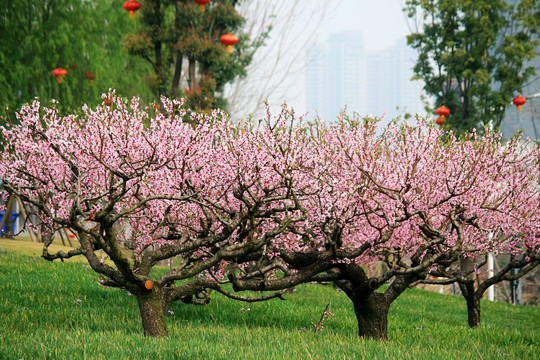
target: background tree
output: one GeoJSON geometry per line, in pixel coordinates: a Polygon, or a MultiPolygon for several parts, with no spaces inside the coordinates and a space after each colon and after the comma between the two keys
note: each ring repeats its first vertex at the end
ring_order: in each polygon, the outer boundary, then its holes
{"type": "Polygon", "coordinates": [[[146,75],[146,80],[155,97],[165,96],[175,98],[184,96],[187,100],[187,106],[198,109],[226,108],[227,104],[223,96],[224,85],[246,74],[245,68],[251,61],[254,51],[261,45],[266,33],[265,31],[252,41],[244,34],[240,32],[245,20],[236,12],[237,0],[215,0],[208,4],[204,12],[193,0],[159,0],[155,1],[143,1],[139,17],[141,25],[135,33],[128,34],[123,43],[130,54],[140,56],[151,64],[153,70],[146,75]],[[226,53],[225,48],[220,42],[221,36],[231,31],[240,38],[232,54],[226,53]]]}
{"type": "MultiPolygon", "coordinates": [[[[264,100],[282,101],[303,68],[303,64],[298,62],[298,52],[313,34],[327,12],[329,5],[320,1],[310,4],[278,2],[265,0],[249,1],[212,1],[203,13],[194,1],[143,1],[136,20],[130,19],[120,4],[104,0],[67,2],[63,0],[34,2],[7,0],[0,5],[2,37],[0,41],[2,48],[0,78],[4,84],[0,92],[0,106],[19,110],[21,105],[38,97],[45,105],[53,98],[59,100],[60,110],[79,108],[84,102],[95,107],[100,101],[99,95],[112,87],[124,96],[138,96],[146,103],[154,102],[163,94],[174,97],[188,97],[188,106],[196,108],[227,108],[237,117],[246,117],[255,112],[261,113],[264,100]],[[236,31],[240,38],[233,54],[224,54],[219,38],[224,31],[236,31]],[[299,26],[294,21],[296,14],[307,9],[312,12],[313,22],[299,26]],[[57,67],[63,67],[69,72],[61,85],[56,82],[51,70],[57,67]],[[277,47],[262,49],[271,29],[277,47]]],[[[14,119],[14,110],[8,113],[14,119]]]]}
{"type": "MultiPolygon", "coordinates": [[[[131,75],[143,72],[147,65],[139,59],[129,57],[122,49],[122,36],[134,26],[122,8],[118,4],[103,0],[91,1],[20,1],[6,0],[0,6],[0,48],[0,80],[3,84],[0,90],[0,105],[3,110],[7,107],[15,109],[37,97],[47,104],[52,98],[59,100],[59,105],[63,110],[69,107],[78,108],[84,103],[96,105],[101,101],[100,94],[113,87],[126,96],[138,95],[147,98],[149,94],[141,77],[131,75]],[[61,67],[69,71],[62,84],[58,84],[52,72],[56,67],[61,67]]],[[[14,118],[12,110],[9,114],[14,118]]]]}
{"type": "Polygon", "coordinates": [[[536,247],[529,248],[526,244],[519,244],[517,249],[519,249],[518,256],[511,256],[510,260],[505,266],[482,278],[479,275],[480,269],[484,268],[488,261],[488,254],[473,256],[473,261],[469,258],[462,258],[455,262],[440,263],[438,268],[431,270],[429,274],[432,276],[417,283],[446,285],[457,283],[460,288],[467,305],[468,323],[471,328],[479,326],[481,322],[481,305],[480,301],[486,291],[491,286],[504,281],[514,281],[519,279],[531,272],[540,264],[540,253],[536,247]],[[519,271],[513,272],[514,268],[519,271]]]}
{"type": "Polygon", "coordinates": [[[473,128],[481,129],[489,124],[499,127],[504,118],[505,110],[511,104],[511,100],[521,92],[523,84],[534,74],[534,69],[525,62],[537,56],[538,34],[540,27],[540,2],[536,0],[524,0],[512,2],[503,0],[483,0],[479,1],[453,0],[408,0],[404,9],[409,17],[415,20],[415,27],[412,34],[408,36],[408,43],[420,53],[414,71],[418,78],[424,80],[426,93],[435,97],[437,106],[445,105],[453,112],[446,124],[462,133],[473,128]]]}
{"type": "MultiPolygon", "coordinates": [[[[289,236],[274,239],[266,258],[263,253],[253,271],[231,271],[229,278],[235,290],[274,290],[308,281],[333,281],[353,302],[360,337],[387,339],[388,311],[394,300],[416,281],[422,278],[432,269],[484,251],[521,253],[525,249],[532,258],[527,260],[528,267],[535,267],[540,249],[538,234],[539,218],[538,147],[532,151],[515,139],[505,147],[500,144],[500,136],[489,132],[483,140],[470,133],[464,141],[452,136],[442,141],[442,132],[424,123],[413,126],[393,126],[377,138],[374,124],[356,119],[356,124],[341,123],[332,128],[322,127],[309,129],[316,136],[302,146],[312,149],[312,161],[303,176],[318,184],[314,196],[303,199],[300,204],[306,220],[289,224],[289,236]],[[366,268],[380,261],[386,262],[389,270],[381,275],[370,274],[366,268]],[[285,274],[277,279],[264,272],[278,268],[285,274]],[[392,282],[384,292],[376,291],[388,282],[392,282]],[[497,232],[497,238],[490,240],[489,232],[497,232]],[[513,234],[520,234],[520,245],[513,234]]],[[[295,150],[294,157],[301,157],[295,150]]]]}

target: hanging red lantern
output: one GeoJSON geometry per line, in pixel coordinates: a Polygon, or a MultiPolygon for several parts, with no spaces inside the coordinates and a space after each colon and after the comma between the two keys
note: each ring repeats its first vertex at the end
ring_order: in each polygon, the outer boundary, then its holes
{"type": "Polygon", "coordinates": [[[238,43],[239,38],[231,33],[227,33],[220,38],[222,44],[226,45],[226,50],[224,50],[228,53],[233,53],[233,46],[238,43]]]}
{"type": "Polygon", "coordinates": [[[53,75],[56,77],[57,81],[59,84],[63,82],[64,78],[67,74],[67,70],[66,70],[62,68],[57,68],[53,70],[53,75]]]}
{"type": "Polygon", "coordinates": [[[514,105],[516,105],[517,109],[517,111],[522,111],[522,104],[523,106],[526,102],[526,98],[520,95],[516,97],[513,100],[514,105]]]}
{"type": "Polygon", "coordinates": [[[447,107],[443,106],[440,106],[442,107],[437,108],[436,113],[441,117],[437,120],[441,119],[440,120],[443,124],[446,120],[446,115],[447,117],[450,113],[450,111],[447,107]]]}
{"type": "Polygon", "coordinates": [[[85,78],[89,80],[89,86],[92,86],[94,81],[94,77],[92,72],[86,72],[85,74],[85,78]]]}
{"type": "Polygon", "coordinates": [[[205,9],[205,5],[209,3],[212,0],[194,0],[196,4],[197,3],[199,6],[200,8],[204,13],[205,9]]]}
{"type": "Polygon", "coordinates": [[[438,117],[435,122],[439,125],[442,126],[444,123],[445,121],[446,120],[441,117],[438,117]]]}
{"type": "Polygon", "coordinates": [[[129,12],[129,17],[132,18],[136,18],[136,14],[135,11],[139,10],[141,6],[139,2],[135,0],[129,0],[124,2],[123,7],[125,10],[129,12]]]}

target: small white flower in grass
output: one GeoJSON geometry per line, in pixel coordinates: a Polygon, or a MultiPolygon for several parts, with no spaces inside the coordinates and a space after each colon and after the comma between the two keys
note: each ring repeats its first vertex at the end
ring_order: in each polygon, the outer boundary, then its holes
{"type": "Polygon", "coordinates": [[[171,310],[168,310],[168,313],[172,315],[175,313],[171,310]]]}
{"type": "Polygon", "coordinates": [[[83,302],[81,301],[83,300],[79,299],[74,300],[78,303],[83,302]]]}

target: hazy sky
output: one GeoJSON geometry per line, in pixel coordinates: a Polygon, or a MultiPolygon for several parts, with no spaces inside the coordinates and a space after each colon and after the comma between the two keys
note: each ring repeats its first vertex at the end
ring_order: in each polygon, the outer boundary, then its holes
{"type": "Polygon", "coordinates": [[[402,11],[402,6],[403,0],[327,0],[330,4],[326,20],[320,30],[320,34],[321,40],[326,38],[330,33],[340,32],[346,30],[354,30],[362,32],[364,44],[367,50],[381,50],[393,45],[398,40],[406,36],[409,32],[406,19],[402,11]]]}
{"type": "MultiPolygon", "coordinates": [[[[367,51],[379,51],[392,47],[398,40],[402,39],[410,33],[406,18],[402,10],[404,0],[325,0],[329,3],[325,18],[318,31],[316,38],[322,42],[326,41],[330,34],[349,30],[361,32],[364,46],[367,51]]],[[[298,83],[298,88],[302,87],[300,96],[294,96],[297,94],[292,91],[290,93],[293,97],[289,99],[299,110],[308,111],[313,109],[306,109],[304,78],[298,83]]]]}
{"type": "MultiPolygon", "coordinates": [[[[246,81],[255,85],[255,89],[244,88],[235,94],[239,99],[234,111],[240,118],[263,110],[262,100],[267,100],[277,109],[284,100],[300,112],[308,110],[305,105],[304,50],[307,42],[314,41],[325,43],[330,34],[349,30],[361,32],[366,51],[379,51],[393,46],[399,40],[404,38],[409,32],[406,19],[402,11],[402,4],[405,0],[261,0],[260,4],[272,4],[282,12],[276,13],[276,22],[266,46],[256,54],[254,62],[258,67],[251,71],[246,81]],[[264,97],[250,96],[260,88],[264,97]],[[282,41],[291,45],[279,47],[282,41]],[[266,83],[274,81],[274,85],[266,83]],[[246,103],[244,97],[250,102],[246,103]]],[[[254,12],[247,12],[246,17],[257,23],[265,21],[253,15],[265,16],[261,8],[256,8],[254,12]]]]}

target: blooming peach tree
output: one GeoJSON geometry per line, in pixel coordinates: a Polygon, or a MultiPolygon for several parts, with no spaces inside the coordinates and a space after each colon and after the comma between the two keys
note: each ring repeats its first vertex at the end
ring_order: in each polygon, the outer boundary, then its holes
{"type": "Polygon", "coordinates": [[[100,274],[102,284],[124,289],[137,296],[145,335],[162,336],[167,334],[163,315],[173,301],[204,302],[208,288],[245,301],[261,300],[279,296],[281,292],[255,297],[246,297],[228,293],[217,280],[224,277],[227,261],[233,259],[249,259],[300,217],[296,198],[301,196],[302,188],[293,183],[293,178],[305,159],[288,156],[284,138],[269,127],[260,131],[235,128],[219,110],[209,114],[190,114],[197,127],[181,122],[186,113],[181,107],[181,102],[163,99],[167,113],[150,119],[136,98],[128,102],[112,93],[103,96],[103,105],[93,109],[83,107],[81,116],[61,116],[53,109],[42,108],[37,100],[21,109],[18,115],[20,124],[2,129],[4,147],[0,163],[0,176],[3,180],[3,193],[15,193],[27,204],[38,210],[47,230],[43,232],[44,246],[42,256],[48,260],[84,256],[93,270],[100,274]],[[70,251],[51,253],[48,248],[60,228],[67,228],[77,235],[80,246],[70,251]],[[175,261],[169,272],[153,278],[150,269],[162,260],[175,261]],[[175,282],[183,279],[191,279],[179,285],[175,282]]]}
{"type": "Polygon", "coordinates": [[[503,146],[499,134],[488,132],[481,138],[472,133],[462,140],[445,133],[422,120],[413,125],[394,123],[376,137],[376,122],[360,119],[344,120],[335,126],[320,126],[311,128],[313,160],[304,176],[317,184],[318,192],[301,203],[307,220],[290,223],[286,241],[273,240],[274,252],[279,255],[267,262],[281,262],[281,267],[290,269],[284,277],[262,281],[230,272],[229,276],[236,290],[274,290],[296,281],[331,280],[353,301],[360,336],[382,339],[387,338],[387,317],[390,304],[407,288],[430,272],[442,268],[459,259],[487,252],[526,253],[534,267],[539,251],[539,146],[525,146],[516,139],[503,146]],[[366,268],[378,261],[384,261],[390,270],[381,276],[370,275],[366,268]],[[375,291],[388,282],[388,287],[383,293],[375,291]]]}
{"type": "Polygon", "coordinates": [[[137,296],[145,335],[162,336],[167,334],[163,315],[173,301],[206,302],[210,289],[239,300],[258,301],[280,296],[285,289],[307,281],[333,281],[353,301],[360,337],[387,338],[387,318],[390,304],[413,283],[429,272],[465,256],[486,252],[538,253],[538,148],[524,148],[516,140],[503,147],[497,134],[459,140],[420,120],[415,126],[394,123],[378,135],[377,120],[343,118],[336,124],[307,123],[284,106],[276,117],[269,115],[256,126],[252,123],[231,124],[223,113],[202,114],[188,113],[197,127],[181,122],[186,113],[179,101],[162,100],[166,111],[151,120],[135,98],[130,103],[110,93],[104,96],[103,106],[83,109],[82,115],[61,117],[52,109],[42,109],[37,101],[20,109],[20,123],[3,130],[3,151],[0,163],[0,176],[4,183],[4,192],[14,193],[39,211],[46,226],[43,258],[51,260],[83,255],[94,270],[102,276],[101,284],[125,289],[137,296]],[[77,235],[81,246],[68,252],[48,252],[56,230],[67,227],[77,235]],[[390,270],[382,276],[371,275],[367,267],[381,261],[386,262],[390,270]],[[171,260],[170,270],[155,278],[150,269],[162,260],[171,260]],[[232,283],[235,293],[225,291],[225,283],[232,283]],[[243,290],[268,292],[240,295],[243,290]],[[375,291],[385,284],[390,283],[384,292],[375,291]]]}

